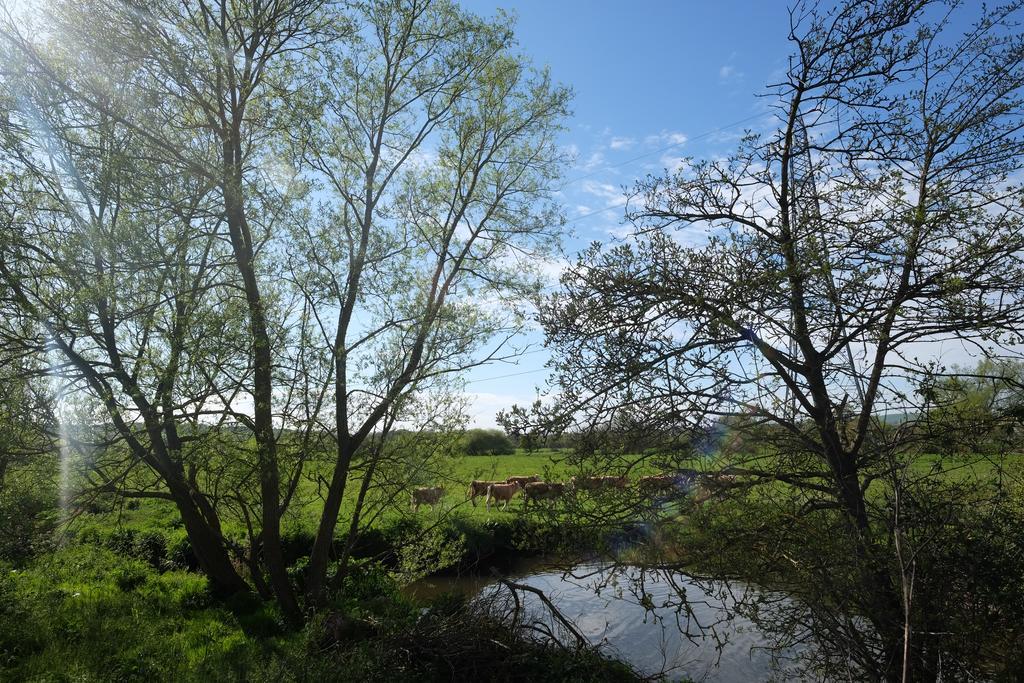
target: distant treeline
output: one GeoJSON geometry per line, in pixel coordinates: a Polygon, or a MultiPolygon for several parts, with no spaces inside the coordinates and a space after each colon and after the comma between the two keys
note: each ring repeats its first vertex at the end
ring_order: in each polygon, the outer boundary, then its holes
{"type": "MultiPolygon", "coordinates": [[[[573,448],[580,444],[580,436],[572,433],[542,436],[534,435],[510,435],[499,429],[472,428],[452,437],[458,439],[455,451],[468,455],[510,455],[521,449],[530,452],[541,450],[559,450],[573,448]]],[[[384,437],[388,440],[403,437],[407,438],[424,432],[398,429],[390,432],[384,437]]],[[[376,442],[381,437],[378,433],[369,441],[376,442]]]]}

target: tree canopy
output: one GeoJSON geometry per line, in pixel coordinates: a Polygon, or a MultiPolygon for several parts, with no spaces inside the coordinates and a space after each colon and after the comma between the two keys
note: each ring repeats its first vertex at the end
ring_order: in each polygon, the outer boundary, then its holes
{"type": "MultiPolygon", "coordinates": [[[[503,417],[514,430],[517,422],[612,433],[611,426],[635,424],[671,440],[687,440],[725,458],[726,471],[768,491],[781,481],[798,491],[791,514],[829,519],[830,536],[849,543],[821,563],[808,564],[818,587],[833,584],[834,562],[850,567],[860,588],[825,592],[847,612],[866,615],[876,638],[842,653],[879,677],[898,677],[905,645],[921,672],[933,670],[936,648],[903,638],[913,615],[906,595],[909,563],[899,504],[910,457],[920,451],[923,429],[912,428],[930,415],[933,383],[970,375],[977,382],[1015,383],[998,370],[1020,355],[1024,315],[1024,198],[1019,172],[1024,153],[1024,38],[1017,28],[1020,4],[988,9],[927,2],[882,1],[825,7],[799,3],[791,11],[792,58],[781,80],[767,91],[775,117],[770,132],[750,131],[728,159],[686,160],[679,168],[641,180],[632,191],[627,216],[634,230],[617,245],[592,245],[562,277],[562,290],[544,301],[540,317],[555,355],[557,401],[545,411],[512,411],[503,417]],[[975,370],[947,366],[935,360],[940,343],[993,360],[975,370]],[[951,16],[971,15],[965,34],[951,29],[951,16]],[[873,482],[888,482],[894,495],[872,496],[873,482]],[[746,435],[746,448],[728,447],[746,435]]],[[[855,636],[837,623],[841,641],[855,636]]]]}
{"type": "Polygon", "coordinates": [[[397,449],[387,433],[396,426],[452,431],[464,421],[457,398],[461,370],[516,353],[506,342],[526,323],[520,305],[539,286],[532,260],[556,242],[559,217],[552,193],[563,159],[554,139],[567,112],[569,93],[516,52],[509,18],[483,19],[445,1],[334,3],[310,0],[290,3],[58,2],[44,8],[33,25],[7,17],[0,26],[4,65],[0,78],[3,196],[0,229],[0,270],[7,306],[33,324],[14,337],[25,349],[53,349],[62,379],[94,417],[76,422],[76,438],[97,455],[86,462],[86,491],[171,499],[180,513],[201,566],[217,589],[229,593],[251,588],[275,597],[292,623],[323,599],[331,560],[341,575],[348,553],[335,557],[335,533],[350,472],[358,469],[361,490],[347,522],[353,543],[364,515],[394,503],[402,476],[415,478],[436,447],[397,449]],[[283,561],[280,530],[303,478],[327,479],[320,525],[300,597],[283,561]],[[244,524],[249,542],[238,543],[221,532],[225,516],[244,524]]]}

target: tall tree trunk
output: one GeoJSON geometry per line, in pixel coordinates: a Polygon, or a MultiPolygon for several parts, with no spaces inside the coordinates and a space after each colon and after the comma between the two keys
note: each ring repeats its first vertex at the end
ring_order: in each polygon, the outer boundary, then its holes
{"type": "Polygon", "coordinates": [[[328,565],[341,505],[346,487],[353,449],[350,440],[339,438],[337,460],[326,496],[318,530],[310,556],[307,572],[307,592],[309,600],[316,605],[321,605],[325,599],[325,591],[328,565]]]}
{"type": "Polygon", "coordinates": [[[225,596],[248,591],[249,587],[236,570],[231,561],[220,534],[207,523],[184,482],[172,477],[166,477],[168,489],[181,516],[188,538],[201,570],[208,578],[213,594],[221,596],[225,596]]]}
{"type": "Polygon", "coordinates": [[[260,479],[261,505],[261,532],[262,548],[271,586],[286,619],[293,625],[301,624],[302,617],[295,594],[287,574],[280,537],[280,481],[272,412],[273,376],[271,345],[264,306],[256,276],[251,234],[246,220],[242,197],[240,159],[236,159],[236,146],[227,141],[224,146],[225,177],[224,192],[225,211],[233,249],[246,297],[252,341],[254,372],[253,386],[254,416],[254,435],[257,445],[257,457],[260,479]]]}

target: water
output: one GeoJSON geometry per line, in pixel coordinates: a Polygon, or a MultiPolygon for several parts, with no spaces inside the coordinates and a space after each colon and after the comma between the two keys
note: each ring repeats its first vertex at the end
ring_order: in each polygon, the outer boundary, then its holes
{"type": "MultiPolygon", "coordinates": [[[[745,584],[700,581],[680,572],[653,572],[636,567],[605,568],[580,564],[566,571],[534,562],[515,567],[507,578],[541,590],[592,644],[600,645],[607,654],[627,662],[646,675],[665,673],[670,680],[686,677],[699,681],[730,683],[734,682],[800,680],[792,668],[794,658],[800,654],[801,648],[788,648],[772,654],[772,640],[751,620],[738,614],[737,603],[741,605],[760,597],[773,606],[787,605],[789,598],[764,592],[745,584]]],[[[470,576],[466,577],[432,577],[413,584],[407,591],[414,597],[427,598],[445,592],[490,597],[508,588],[499,587],[494,578],[470,576]]],[[[555,625],[539,598],[529,593],[519,594],[526,610],[548,626],[555,625]]]]}

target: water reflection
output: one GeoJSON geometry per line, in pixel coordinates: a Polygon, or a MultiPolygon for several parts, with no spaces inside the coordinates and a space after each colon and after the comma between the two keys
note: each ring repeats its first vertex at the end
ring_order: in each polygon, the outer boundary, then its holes
{"type": "MultiPolygon", "coordinates": [[[[521,584],[541,590],[585,638],[649,676],[664,672],[670,680],[685,677],[700,681],[732,682],[802,680],[793,666],[806,645],[773,651],[774,642],[747,615],[754,616],[749,607],[756,604],[761,612],[783,608],[792,603],[787,596],[765,592],[738,582],[703,581],[682,573],[645,570],[634,566],[611,568],[580,564],[567,571],[534,561],[515,568],[509,578],[521,584]]],[[[446,591],[492,599],[509,590],[492,577],[468,576],[460,577],[431,577],[409,587],[409,594],[425,599],[446,591]]],[[[519,595],[525,611],[543,625],[557,632],[556,624],[537,596],[525,591],[519,595]]]]}

